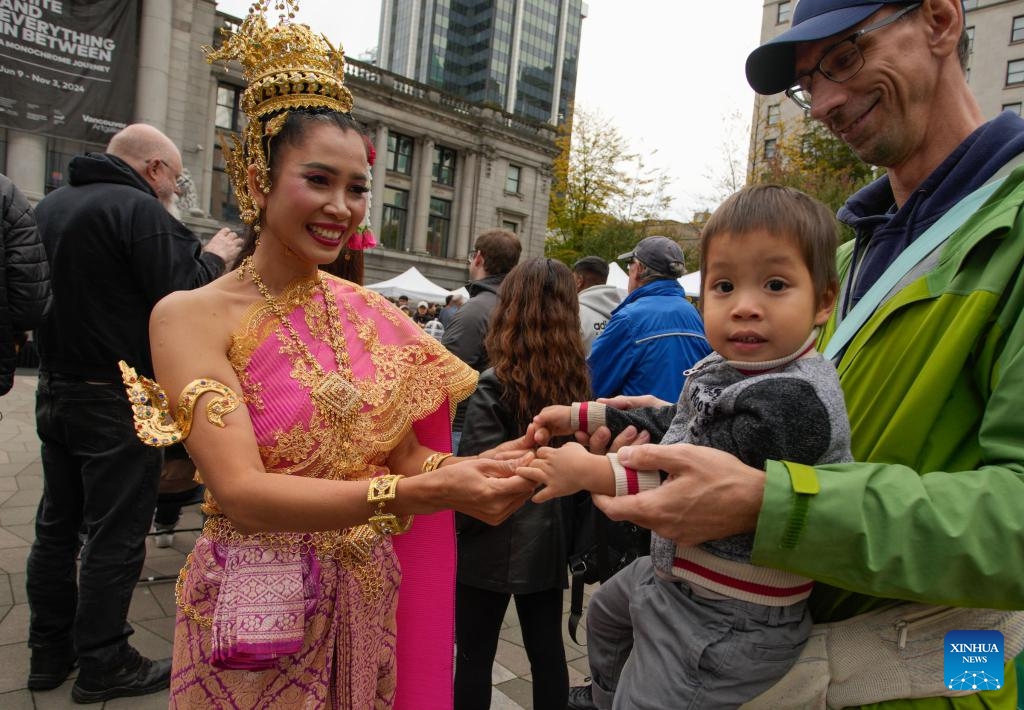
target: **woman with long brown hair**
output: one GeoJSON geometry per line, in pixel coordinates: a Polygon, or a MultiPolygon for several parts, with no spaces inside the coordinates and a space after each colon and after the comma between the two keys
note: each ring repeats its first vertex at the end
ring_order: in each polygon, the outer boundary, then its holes
{"type": "MultiPolygon", "coordinates": [[[[458,516],[458,572],[456,590],[456,641],[455,710],[485,710],[490,706],[491,674],[500,628],[510,597],[514,598],[533,679],[533,707],[537,710],[566,708],[568,677],[561,634],[562,595],[567,583],[566,545],[561,502],[527,503],[502,524],[494,528],[462,514],[458,516]]],[[[589,397],[588,377],[581,336],[575,285],[569,268],[557,261],[537,257],[526,260],[511,270],[502,284],[499,303],[493,315],[484,344],[492,367],[481,374],[477,390],[469,400],[459,454],[472,455],[523,435],[534,414],[547,405],[589,397]]]]}

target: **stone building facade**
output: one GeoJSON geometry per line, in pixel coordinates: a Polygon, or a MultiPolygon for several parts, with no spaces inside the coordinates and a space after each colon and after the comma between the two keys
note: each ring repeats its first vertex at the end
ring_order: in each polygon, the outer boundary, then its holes
{"type": "MultiPolygon", "coordinates": [[[[357,61],[347,61],[346,76],[355,99],[354,116],[366,125],[379,155],[373,171],[372,223],[384,246],[366,253],[366,282],[374,282],[400,273],[413,265],[440,285],[455,289],[467,279],[466,260],[476,233],[495,227],[513,228],[523,241],[524,256],[543,255],[552,162],[556,155],[554,127],[474,104],[357,61]]],[[[209,66],[199,47],[215,43],[219,27],[238,21],[217,11],[214,0],[139,0],[139,44],[134,119],[160,128],[178,145],[193,187],[186,199],[183,220],[199,234],[210,235],[222,224],[238,224],[227,183],[219,147],[225,133],[242,128],[236,98],[244,84],[239,67],[209,66]]],[[[0,168],[34,201],[66,182],[67,162],[77,153],[104,151],[104,144],[68,140],[55,136],[0,128],[0,168]]]]}

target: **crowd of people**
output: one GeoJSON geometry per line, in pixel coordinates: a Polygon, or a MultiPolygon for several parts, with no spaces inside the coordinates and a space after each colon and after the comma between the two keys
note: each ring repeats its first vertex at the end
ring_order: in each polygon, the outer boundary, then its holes
{"type": "Polygon", "coordinates": [[[40,360],[36,415],[45,478],[28,565],[30,690],[54,690],[78,669],[70,694],[80,704],[169,690],[171,708],[487,708],[501,621],[513,601],[531,667],[534,709],[869,707],[873,710],[1013,708],[1024,694],[1017,657],[1024,646],[1024,525],[1016,504],[1024,495],[1024,434],[1016,399],[1024,380],[1024,166],[1024,119],[1008,112],[985,122],[965,80],[966,36],[960,0],[801,0],[788,30],[750,53],[745,72],[754,91],[786,94],[884,174],[851,197],[837,215],[857,236],[839,247],[836,219],[822,203],[790,187],[751,185],[723,201],[702,230],[700,312],[676,282],[687,266],[676,242],[650,235],[618,258],[629,268],[627,294],[607,285],[608,262],[588,254],[571,265],[523,253],[516,233],[492,228],[475,236],[465,300],[393,302],[361,286],[373,150],[352,112],[338,51],[304,24],[267,25],[263,0],[208,59],[239,62],[250,84],[240,100],[248,127],[225,157],[246,234],[221,229],[205,245],[173,215],[184,169],[174,142],[150,125],[132,124],[113,136],[105,152],[74,157],[68,183],[32,207],[11,182],[0,175],[3,221],[0,278],[0,394],[9,388],[23,332],[34,329],[40,360]],[[205,524],[178,578],[173,658],[147,659],[129,643],[128,609],[152,523],[172,527],[180,500],[156,509],[166,447],[172,444],[190,491],[205,485],[205,524]],[[591,684],[569,688],[561,626],[576,503],[583,496],[609,517],[651,530],[650,553],[625,565],[594,592],[586,617],[591,684]],[[964,694],[940,676],[944,632],[959,629],[1001,631],[1006,662],[998,688],[964,694]],[[896,670],[879,675],[879,657],[896,670]]]}
{"type": "Polygon", "coordinates": [[[461,293],[456,292],[446,296],[444,303],[430,302],[422,300],[417,302],[415,309],[411,308],[409,304],[409,297],[405,295],[387,298],[397,309],[412,319],[413,322],[438,341],[442,339],[446,328],[464,302],[464,298],[461,293]]]}

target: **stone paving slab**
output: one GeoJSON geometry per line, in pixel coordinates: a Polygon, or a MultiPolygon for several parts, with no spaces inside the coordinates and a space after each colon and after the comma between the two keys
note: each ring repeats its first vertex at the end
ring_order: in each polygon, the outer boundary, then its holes
{"type": "MultiPolygon", "coordinates": [[[[25,564],[34,533],[33,523],[42,488],[42,472],[34,420],[34,393],[37,380],[33,375],[17,374],[13,390],[0,399],[0,524],[0,707],[4,710],[64,710],[81,707],[72,703],[69,695],[75,673],[58,689],[34,693],[26,689],[29,660],[27,641],[28,607],[25,592],[25,564]]],[[[173,581],[141,583],[135,589],[128,618],[136,630],[131,642],[143,654],[157,659],[171,655],[175,609],[173,581]]],[[[491,710],[531,710],[532,688],[529,665],[523,645],[513,604],[508,605],[492,675],[493,688],[491,710]]],[[[160,549],[149,538],[143,576],[176,575],[197,535],[193,532],[177,533],[172,547],[160,549]]],[[[123,698],[89,706],[100,710],[163,710],[169,704],[166,691],[139,698],[123,698]]],[[[563,618],[563,634],[571,684],[581,684],[587,671],[585,649],[569,641],[563,618]]],[[[184,510],[180,527],[196,527],[201,522],[197,507],[184,510]]],[[[565,610],[569,603],[568,591],[565,597],[565,610]]]]}

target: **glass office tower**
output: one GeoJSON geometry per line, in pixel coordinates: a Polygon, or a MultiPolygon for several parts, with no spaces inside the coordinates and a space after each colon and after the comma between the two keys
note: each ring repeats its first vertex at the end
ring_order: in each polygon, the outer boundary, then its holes
{"type": "Polygon", "coordinates": [[[582,20],[587,12],[582,0],[383,0],[379,44],[379,63],[382,68],[457,95],[469,100],[542,122],[555,124],[563,121],[574,94],[582,20]]]}

